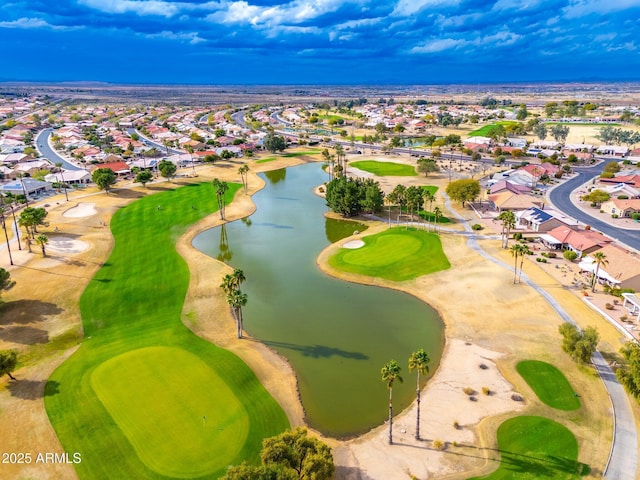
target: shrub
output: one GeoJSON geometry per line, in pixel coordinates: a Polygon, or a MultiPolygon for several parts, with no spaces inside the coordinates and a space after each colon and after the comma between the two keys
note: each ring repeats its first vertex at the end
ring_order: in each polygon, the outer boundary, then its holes
{"type": "Polygon", "coordinates": [[[571,250],[566,250],[563,254],[563,256],[566,260],[571,261],[573,261],[577,259],[577,253],[571,250]]]}
{"type": "Polygon", "coordinates": [[[632,219],[635,220],[640,220],[640,213],[632,213],[631,216],[632,219]]]}
{"type": "Polygon", "coordinates": [[[547,263],[547,259],[545,258],[537,257],[536,260],[537,262],[542,263],[547,263]]]}
{"type": "Polygon", "coordinates": [[[459,423],[457,420],[453,422],[453,425],[454,429],[458,430],[460,427],[459,423]]]}
{"type": "Polygon", "coordinates": [[[512,400],[515,401],[520,402],[524,402],[524,398],[521,396],[517,394],[512,394],[511,397],[512,400]]]}
{"type": "Polygon", "coordinates": [[[476,392],[475,391],[473,388],[469,387],[465,387],[463,390],[466,395],[472,395],[476,392]]]}
{"type": "Polygon", "coordinates": [[[609,310],[613,310],[614,308],[614,306],[610,303],[606,303],[605,306],[606,309],[609,310]]]}
{"type": "Polygon", "coordinates": [[[547,257],[547,258],[554,259],[552,258],[557,258],[557,254],[554,252],[548,252],[547,257]]]}
{"type": "Polygon", "coordinates": [[[628,316],[627,315],[623,315],[620,317],[620,321],[625,322],[629,321],[628,320],[628,316]]]}
{"type": "Polygon", "coordinates": [[[485,370],[489,368],[486,364],[482,363],[480,365],[479,363],[479,368],[485,370]]]}
{"type": "Polygon", "coordinates": [[[548,257],[548,253],[544,252],[542,252],[539,254],[543,257],[548,257]]]}
{"type": "Polygon", "coordinates": [[[446,443],[441,440],[434,440],[432,443],[433,448],[441,451],[445,449],[446,447],[446,443]]]}
{"type": "Polygon", "coordinates": [[[612,218],[617,219],[615,218],[619,218],[619,215],[617,214],[612,214],[611,217],[612,218]]]}
{"type": "Polygon", "coordinates": [[[487,387],[482,387],[482,392],[483,394],[489,396],[487,395],[491,395],[491,390],[487,387]]]}
{"type": "Polygon", "coordinates": [[[472,225],[472,229],[475,231],[478,231],[483,229],[483,226],[477,223],[472,225]]]}
{"type": "Polygon", "coordinates": [[[617,196],[617,199],[627,199],[629,198],[628,195],[621,195],[617,196]]]}
{"type": "Polygon", "coordinates": [[[516,232],[513,236],[514,239],[517,240],[521,240],[523,238],[523,234],[520,232],[516,232]]]}

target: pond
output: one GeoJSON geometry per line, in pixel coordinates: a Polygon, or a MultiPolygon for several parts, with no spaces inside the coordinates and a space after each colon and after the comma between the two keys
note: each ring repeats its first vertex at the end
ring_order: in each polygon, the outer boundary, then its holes
{"type": "Polygon", "coordinates": [[[409,373],[407,367],[408,358],[413,351],[423,347],[431,357],[431,372],[435,371],[444,347],[444,326],[435,311],[417,298],[395,290],[350,283],[327,276],[317,266],[316,257],[328,244],[362,229],[363,225],[343,220],[326,219],[323,215],[327,210],[324,200],[313,193],[313,189],[328,178],[317,163],[260,174],[268,185],[253,197],[257,210],[251,217],[205,231],[194,239],[193,245],[204,253],[243,270],[247,280],[242,287],[249,300],[244,312],[246,330],[287,358],[297,375],[301,399],[310,426],[333,437],[346,437],[362,433],[384,422],[387,415],[388,392],[380,376],[382,365],[395,358],[403,368],[404,384],[394,384],[394,411],[398,413],[412,402],[415,396],[416,372],[409,373]]]}

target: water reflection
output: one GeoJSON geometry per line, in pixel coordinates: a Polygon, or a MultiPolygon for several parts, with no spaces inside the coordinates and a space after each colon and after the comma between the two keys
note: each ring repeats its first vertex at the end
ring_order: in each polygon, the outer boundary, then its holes
{"type": "Polygon", "coordinates": [[[266,172],[264,174],[266,177],[271,183],[272,184],[276,184],[286,179],[286,169],[282,168],[284,169],[279,169],[266,172]]]}
{"type": "Polygon", "coordinates": [[[265,341],[264,343],[275,348],[279,347],[300,352],[304,357],[321,358],[329,358],[333,356],[337,356],[350,359],[361,360],[368,360],[369,356],[363,353],[346,351],[339,348],[322,345],[300,345],[291,343],[271,341],[265,341]]]}
{"type": "Polygon", "coordinates": [[[219,249],[218,247],[219,252],[216,258],[220,261],[227,263],[232,259],[233,253],[229,247],[227,231],[226,224],[222,224],[220,228],[220,234],[219,249]]]}

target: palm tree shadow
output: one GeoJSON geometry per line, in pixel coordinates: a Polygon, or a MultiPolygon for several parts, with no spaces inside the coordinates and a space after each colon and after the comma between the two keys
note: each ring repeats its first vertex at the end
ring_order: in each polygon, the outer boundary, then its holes
{"type": "Polygon", "coordinates": [[[28,400],[36,400],[48,396],[53,396],[59,393],[60,389],[60,383],[52,380],[38,380],[40,381],[21,379],[9,382],[7,387],[11,395],[17,398],[28,400]]]}
{"type": "Polygon", "coordinates": [[[48,316],[57,315],[64,312],[56,303],[44,302],[37,300],[31,300],[23,299],[5,303],[1,305],[2,319],[8,319],[13,324],[24,324],[45,321],[48,316]]]}
{"type": "Polygon", "coordinates": [[[334,347],[319,345],[298,345],[290,343],[271,341],[264,341],[265,344],[271,347],[278,348],[284,348],[302,353],[302,356],[316,358],[329,358],[333,356],[337,356],[349,359],[360,360],[366,360],[370,358],[367,355],[360,352],[350,352],[334,347]]]}

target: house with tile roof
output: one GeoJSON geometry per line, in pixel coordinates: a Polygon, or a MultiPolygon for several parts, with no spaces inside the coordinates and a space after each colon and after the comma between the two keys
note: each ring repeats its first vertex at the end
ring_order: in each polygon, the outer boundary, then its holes
{"type": "Polygon", "coordinates": [[[540,241],[548,248],[554,250],[572,250],[580,257],[593,252],[613,242],[613,240],[598,232],[591,230],[577,230],[573,229],[568,226],[561,226],[553,229],[544,234],[540,235],[540,241]]]}
{"type": "Polygon", "coordinates": [[[515,213],[516,221],[516,229],[530,230],[536,232],[547,232],[558,227],[568,227],[577,229],[577,222],[572,218],[559,211],[552,209],[543,210],[537,207],[533,207],[526,210],[519,211],[515,213]]]}
{"type": "Polygon", "coordinates": [[[606,213],[613,215],[618,215],[618,217],[626,218],[630,218],[633,213],[640,213],[640,199],[636,198],[632,199],[622,199],[614,198],[602,203],[600,209],[606,213]]]}

